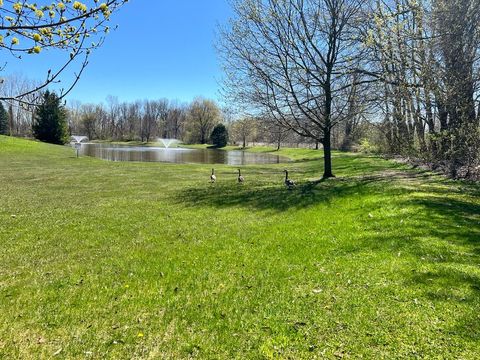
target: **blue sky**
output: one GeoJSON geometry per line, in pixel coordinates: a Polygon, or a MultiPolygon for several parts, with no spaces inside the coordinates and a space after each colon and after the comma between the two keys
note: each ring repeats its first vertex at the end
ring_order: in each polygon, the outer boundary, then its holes
{"type": "MultiPolygon", "coordinates": [[[[80,81],[67,99],[76,99],[82,102],[103,102],[108,95],[116,96],[122,101],[130,101],[138,99],[147,99],[168,98],[188,102],[196,96],[202,96],[219,100],[218,83],[222,75],[214,44],[217,25],[226,23],[231,13],[228,0],[131,0],[121,10],[112,17],[111,25],[119,24],[119,28],[108,35],[103,46],[92,53],[89,64],[80,81]]],[[[43,53],[39,55],[31,55],[21,61],[8,61],[6,72],[20,73],[30,78],[43,79],[49,66],[60,61],[58,53],[43,53]]],[[[71,77],[66,73],[62,78],[66,84],[71,77]]],[[[62,58],[69,54],[61,54],[62,58]]]]}

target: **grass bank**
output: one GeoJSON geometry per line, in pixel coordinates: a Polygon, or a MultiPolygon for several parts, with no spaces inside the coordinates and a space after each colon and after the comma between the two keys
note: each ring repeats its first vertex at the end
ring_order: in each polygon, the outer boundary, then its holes
{"type": "MultiPolygon", "coordinates": [[[[229,145],[219,149],[224,151],[235,150],[244,151],[258,153],[267,153],[282,156],[293,160],[302,161],[300,160],[311,161],[321,159],[323,159],[323,151],[305,148],[282,148],[279,150],[273,147],[265,146],[248,147],[244,148],[240,146],[233,146],[229,145]]],[[[203,149],[212,148],[212,146],[207,144],[183,144],[180,146],[195,149],[203,149]]]]}
{"type": "Polygon", "coordinates": [[[480,352],[480,190],[477,186],[451,181],[378,158],[338,153],[333,156],[337,178],[323,182],[315,181],[322,172],[322,160],[311,150],[281,150],[298,160],[287,165],[299,186],[291,192],[282,186],[284,165],[245,166],[245,185],[236,185],[236,168],[217,165],[218,184],[208,184],[211,165],[182,165],[147,163],[112,163],[90,158],[76,159],[72,149],[0,136],[0,358],[127,358],[278,359],[368,358],[403,359],[420,358],[477,359],[480,352]]]}

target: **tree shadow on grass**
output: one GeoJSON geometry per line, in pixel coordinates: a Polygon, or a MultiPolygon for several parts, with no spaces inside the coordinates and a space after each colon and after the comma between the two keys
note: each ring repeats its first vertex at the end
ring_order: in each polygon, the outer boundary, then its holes
{"type": "MultiPolygon", "coordinates": [[[[423,224],[427,225],[423,230],[419,231],[419,235],[424,235],[433,236],[451,245],[460,245],[465,246],[473,251],[476,255],[480,257],[480,207],[480,203],[473,201],[474,198],[466,199],[454,198],[446,196],[442,191],[433,196],[411,199],[406,202],[406,205],[411,205],[423,208],[425,211],[416,215],[423,224]]],[[[480,261],[478,257],[475,261],[480,261]]],[[[463,256],[460,258],[469,258],[463,256]]]]}
{"type": "MultiPolygon", "coordinates": [[[[237,184],[233,182],[210,184],[200,187],[192,187],[178,193],[174,196],[178,202],[204,206],[210,206],[219,208],[236,207],[240,206],[262,210],[272,210],[281,212],[293,209],[302,209],[322,203],[330,203],[334,200],[349,197],[361,197],[377,193],[387,196],[395,196],[415,191],[422,187],[430,191],[445,195],[454,192],[459,193],[465,191],[462,187],[445,186],[445,179],[435,175],[428,171],[408,170],[393,167],[384,171],[371,172],[366,176],[363,168],[357,169],[353,176],[335,178],[326,180],[306,181],[299,183],[294,189],[289,189],[284,186],[283,181],[275,182],[248,181],[244,184],[237,184]]],[[[294,174],[306,176],[317,172],[308,168],[303,170],[303,175],[299,168],[294,174]]],[[[368,164],[360,164],[360,166],[368,167],[368,164]]],[[[262,174],[268,178],[269,174],[262,174]]]]}
{"type": "Polygon", "coordinates": [[[406,280],[406,285],[418,288],[423,292],[423,297],[436,306],[448,305],[456,307],[456,317],[448,320],[453,321],[453,326],[446,327],[448,332],[469,340],[480,341],[480,323],[478,320],[478,308],[480,304],[480,278],[479,276],[458,268],[438,266],[434,270],[415,272],[406,280]]]}
{"type": "MultiPolygon", "coordinates": [[[[455,318],[448,318],[448,324],[441,326],[441,332],[455,335],[467,341],[480,341],[480,322],[477,317],[480,304],[480,276],[471,269],[478,269],[480,262],[480,202],[478,198],[480,186],[450,181],[426,171],[409,170],[399,171],[391,169],[365,176],[306,182],[289,191],[282,184],[266,183],[250,183],[243,186],[234,184],[215,184],[200,188],[192,188],[176,195],[179,202],[223,208],[236,207],[249,207],[280,212],[305,208],[322,203],[328,204],[337,199],[367,196],[376,192],[384,195],[376,201],[366,203],[362,210],[365,215],[362,233],[355,246],[347,245],[344,249],[340,243],[337,254],[344,254],[343,250],[350,252],[380,252],[392,257],[400,256],[417,258],[417,262],[405,262],[418,267],[406,269],[400,274],[408,291],[403,294],[407,301],[409,296],[419,297],[419,301],[439,309],[446,308],[452,313],[457,314],[455,318]],[[375,213],[385,199],[390,199],[397,195],[408,195],[394,200],[394,211],[375,213]],[[368,217],[369,211],[375,214],[372,218],[368,217]],[[410,210],[402,213],[402,208],[410,210]]],[[[441,310],[436,310],[436,314],[441,317],[441,310]]]]}
{"type": "Polygon", "coordinates": [[[424,265],[416,269],[407,270],[403,274],[405,286],[421,293],[423,300],[440,307],[445,306],[456,309],[458,317],[448,319],[453,325],[446,326],[442,331],[454,334],[469,341],[480,341],[480,321],[478,321],[478,308],[480,304],[480,276],[472,269],[478,269],[480,262],[480,204],[474,195],[478,190],[477,186],[467,187],[463,184],[459,184],[463,195],[468,196],[459,197],[456,191],[455,198],[443,188],[433,188],[421,197],[410,197],[403,202],[403,206],[418,208],[418,212],[413,215],[411,221],[399,213],[388,219],[388,224],[394,223],[404,227],[402,231],[391,231],[387,226],[386,219],[379,219],[376,228],[386,227],[383,232],[373,231],[374,225],[369,226],[367,239],[363,241],[357,250],[362,251],[369,250],[412,255],[424,265]]]}
{"type": "Polygon", "coordinates": [[[299,209],[306,208],[321,203],[329,203],[334,199],[350,196],[360,195],[364,195],[372,191],[372,188],[368,186],[376,181],[374,180],[356,180],[344,181],[341,179],[333,179],[326,181],[313,181],[300,184],[291,189],[286,188],[282,183],[277,184],[271,183],[265,184],[259,183],[237,184],[212,184],[209,186],[198,188],[190,188],[177,194],[177,201],[196,205],[217,207],[218,208],[238,207],[238,206],[263,210],[286,211],[292,209],[299,209]]]}
{"type": "Polygon", "coordinates": [[[408,196],[397,202],[397,208],[404,208],[419,209],[414,214],[410,213],[406,215],[399,211],[384,218],[373,219],[371,223],[367,225],[368,238],[362,245],[372,249],[381,249],[387,247],[405,250],[412,254],[432,262],[472,265],[480,265],[480,203],[476,197],[477,188],[466,189],[462,186],[457,189],[448,188],[433,185],[423,190],[414,186],[405,192],[415,192],[416,196],[408,196]],[[437,244],[431,244],[425,239],[436,239],[437,244]],[[447,251],[444,249],[454,249],[458,252],[447,251]],[[398,224],[392,229],[392,224],[398,224]],[[384,228],[383,232],[377,231],[384,228]],[[468,254],[463,253],[468,249],[468,254]],[[400,233],[398,229],[404,229],[400,233]],[[390,230],[398,230],[391,233],[390,230]]]}

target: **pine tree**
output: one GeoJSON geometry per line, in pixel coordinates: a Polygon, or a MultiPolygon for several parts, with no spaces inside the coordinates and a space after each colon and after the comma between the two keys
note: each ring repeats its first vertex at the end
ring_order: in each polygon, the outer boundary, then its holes
{"type": "Polygon", "coordinates": [[[9,131],[8,126],[8,115],[3,105],[4,104],[0,102],[0,135],[8,135],[9,131]]]}
{"type": "Polygon", "coordinates": [[[66,110],[60,103],[60,98],[53,92],[46,91],[44,95],[43,103],[37,108],[36,112],[35,121],[33,127],[33,132],[36,139],[46,142],[56,144],[64,144],[67,140],[67,131],[66,110]]]}
{"type": "Polygon", "coordinates": [[[228,142],[228,132],[226,128],[223,124],[218,124],[220,125],[215,126],[211,135],[211,139],[212,143],[215,147],[221,148],[226,146],[228,142]]]}

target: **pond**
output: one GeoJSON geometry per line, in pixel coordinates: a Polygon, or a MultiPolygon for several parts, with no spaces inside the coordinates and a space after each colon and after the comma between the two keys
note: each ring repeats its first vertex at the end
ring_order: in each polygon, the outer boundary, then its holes
{"type": "Polygon", "coordinates": [[[83,143],[80,149],[80,155],[89,156],[111,161],[161,162],[172,163],[189,163],[212,164],[242,165],[261,164],[275,164],[288,162],[288,158],[282,157],[277,155],[264,153],[255,153],[238,150],[204,149],[174,148],[139,146],[105,144],[83,143]]]}

